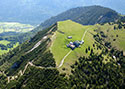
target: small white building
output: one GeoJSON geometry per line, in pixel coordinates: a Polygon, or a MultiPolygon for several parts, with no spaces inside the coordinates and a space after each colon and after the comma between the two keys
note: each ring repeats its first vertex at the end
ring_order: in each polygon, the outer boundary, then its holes
{"type": "Polygon", "coordinates": [[[84,40],[80,41],[80,44],[83,44],[84,42],[84,40]]]}
{"type": "Polygon", "coordinates": [[[70,42],[70,45],[73,45],[73,42],[70,42]]]}
{"type": "Polygon", "coordinates": [[[72,39],[72,36],[69,36],[66,38],[71,39],[72,39]]]}

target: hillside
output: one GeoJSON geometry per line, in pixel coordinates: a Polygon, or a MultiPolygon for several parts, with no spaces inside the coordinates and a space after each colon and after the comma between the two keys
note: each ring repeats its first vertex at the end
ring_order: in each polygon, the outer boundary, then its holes
{"type": "MultiPolygon", "coordinates": [[[[8,89],[12,88],[17,89],[27,89],[31,88],[32,89],[36,88],[47,89],[71,89],[78,88],[82,89],[85,88],[114,88],[118,87],[119,88],[123,88],[124,84],[124,79],[125,75],[124,71],[125,65],[124,67],[125,60],[124,51],[124,39],[121,40],[121,38],[125,38],[123,25],[122,28],[117,28],[120,24],[111,23],[107,23],[103,25],[98,24],[85,26],[67,19],[66,21],[57,22],[48,28],[41,31],[31,39],[32,40],[27,41],[5,55],[0,57],[0,87],[3,89],[7,88],[8,89]],[[77,41],[83,41],[84,39],[84,43],[81,44],[73,50],[70,48],[68,48],[67,44],[77,41]],[[111,39],[112,35],[112,33],[116,33],[116,32],[119,38],[112,38],[116,40],[115,44],[112,40],[105,40],[107,39],[111,39]],[[117,49],[115,46],[116,44],[120,46],[117,49]],[[114,29],[114,26],[116,26],[117,29],[114,29]],[[71,37],[67,38],[69,36],[73,36],[71,37]],[[120,43],[123,45],[118,44],[120,43]],[[108,32],[106,31],[109,30],[108,32]]],[[[74,47],[73,45],[77,44],[78,43],[72,43],[74,44],[69,47],[74,47]]],[[[124,25],[124,23],[121,24],[124,25]]]]}
{"type": "Polygon", "coordinates": [[[103,25],[95,24],[97,25],[92,25],[84,26],[77,23],[73,22],[69,20],[67,21],[58,22],[58,29],[54,35],[52,39],[53,40],[52,47],[51,45],[50,49],[54,56],[54,58],[56,61],[57,66],[59,66],[63,58],[65,58],[64,63],[64,64],[60,67],[65,68],[65,72],[68,73],[71,65],[75,63],[79,57],[83,56],[87,56],[91,54],[90,53],[86,54],[86,50],[89,46],[94,52],[95,53],[100,53],[101,51],[101,49],[98,49],[98,45],[100,44],[95,45],[98,40],[95,38],[93,37],[97,34],[101,36],[99,42],[99,43],[104,45],[107,46],[106,44],[108,43],[114,48],[125,52],[125,42],[124,37],[125,39],[124,33],[125,35],[124,30],[125,30],[124,27],[121,29],[114,29],[114,26],[118,26],[116,25],[118,24],[110,25],[108,23],[103,25]],[[69,50],[72,50],[66,47],[66,46],[69,42],[73,42],[77,40],[80,40],[78,41],[84,40],[85,43],[78,48],[72,51],[69,50]],[[67,38],[68,36],[72,36],[72,39],[69,39],[67,38]],[[69,53],[70,53],[66,58],[64,57],[69,53]],[[83,37],[84,35],[84,39],[83,37]],[[100,43],[101,42],[103,43],[100,43]]]}
{"type": "MultiPolygon", "coordinates": [[[[1,48],[6,50],[2,50],[7,52],[9,51],[6,51],[8,47],[10,48],[14,48],[12,46],[16,44],[18,41],[18,43],[22,43],[27,40],[34,36],[37,32],[41,31],[41,30],[50,26],[58,21],[61,21],[69,19],[81,24],[86,25],[92,25],[98,23],[114,22],[115,21],[119,18],[120,18],[120,17],[116,11],[115,13],[115,11],[108,8],[103,7],[99,6],[90,6],[86,7],[80,7],[71,9],[58,15],[47,20],[43,23],[37,27],[33,30],[31,29],[34,27],[30,25],[28,25],[22,24],[9,22],[7,23],[0,23],[0,32],[4,32],[5,33],[1,33],[0,36],[1,39],[4,40],[11,42],[13,44],[7,44],[10,46],[8,46],[2,45],[1,48]],[[21,33],[19,32],[25,32],[27,33],[21,33]],[[27,32],[28,31],[30,31],[30,32],[27,32]],[[31,31],[30,30],[32,30],[32,31],[31,31]],[[17,33],[18,32],[20,33],[17,33]]],[[[37,18],[38,17],[34,18],[37,19],[37,18]]],[[[33,22],[35,22],[34,19],[33,22]]]]}
{"type": "Polygon", "coordinates": [[[116,20],[120,17],[118,14],[118,13],[111,9],[99,6],[90,6],[86,7],[80,7],[71,9],[60,14],[54,17],[51,17],[51,18],[47,20],[43,23],[41,25],[45,28],[50,26],[58,21],[62,21],[70,19],[71,20],[84,25],[92,25],[98,23],[114,22],[116,20]]]}
{"type": "Polygon", "coordinates": [[[11,21],[12,22],[18,22],[22,23],[35,25],[39,24],[45,20],[51,17],[52,16],[54,16],[66,10],[77,6],[81,6],[83,2],[82,0],[78,1],[80,2],[75,2],[75,0],[65,0],[65,2],[62,1],[64,0],[57,1],[59,0],[43,0],[45,1],[37,0],[20,0],[22,1],[18,0],[19,1],[15,0],[10,0],[12,1],[6,0],[0,0],[0,7],[1,5],[0,12],[0,21],[5,22],[11,21]],[[69,3],[68,5],[66,4],[69,3]]]}

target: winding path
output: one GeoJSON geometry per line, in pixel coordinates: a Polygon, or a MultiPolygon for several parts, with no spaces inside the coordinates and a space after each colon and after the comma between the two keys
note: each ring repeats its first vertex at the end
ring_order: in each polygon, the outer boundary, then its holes
{"type": "MultiPolygon", "coordinates": [[[[47,34],[46,36],[45,36],[38,42],[34,45],[32,49],[31,48],[28,52],[24,53],[27,54],[31,52],[38,47],[39,47],[39,46],[42,42],[48,38],[47,34]]],[[[56,26],[56,25],[50,29],[47,33],[50,33],[56,26]]]]}
{"type": "Polygon", "coordinates": [[[66,57],[65,55],[61,62],[59,66],[56,68],[60,68],[63,64],[65,59],[72,51],[71,49],[66,55],[66,57]]]}
{"type": "Polygon", "coordinates": [[[83,40],[89,28],[84,32],[84,33],[81,40],[83,40]]]}
{"type": "MultiPolygon", "coordinates": [[[[20,70],[17,77],[17,75],[15,76],[7,76],[8,82],[9,84],[10,82],[10,80],[13,80],[19,77],[18,76],[19,76],[25,75],[24,74],[27,69],[29,65],[35,67],[35,68],[46,69],[53,69],[62,67],[65,59],[71,54],[72,50],[70,50],[64,57],[61,61],[59,66],[57,67],[47,67],[37,66],[32,63],[34,61],[29,62],[25,65],[24,70],[20,70]]],[[[26,53],[26,54],[32,51],[40,45],[42,41],[48,38],[47,36],[44,36],[39,42],[35,44],[33,48],[27,52],[26,53]]],[[[84,33],[82,37],[82,41],[83,40],[89,28],[84,32],[84,33]]],[[[55,25],[52,29],[51,27],[51,32],[53,29],[54,27],[55,29],[55,25]]],[[[3,73],[1,72],[0,72],[1,75],[3,73]]],[[[50,31],[49,30],[49,32],[50,32],[50,31]]]]}
{"type": "MultiPolygon", "coordinates": [[[[27,52],[26,53],[26,54],[29,53],[39,46],[42,42],[44,40],[48,38],[47,36],[44,36],[39,42],[35,44],[33,48],[27,52]]],[[[58,68],[62,67],[63,64],[65,59],[68,57],[66,56],[69,56],[72,51],[71,49],[64,57],[61,61],[60,65],[56,68],[58,68]]],[[[84,32],[84,33],[81,40],[83,40],[89,28],[84,32]]],[[[47,32],[50,33],[56,26],[56,25],[50,29],[51,30],[47,32]]]]}
{"type": "MultiPolygon", "coordinates": [[[[34,61],[30,62],[29,62],[25,65],[24,70],[20,70],[18,73],[18,75],[14,76],[7,76],[8,83],[10,83],[10,80],[14,80],[15,79],[19,77],[17,76],[21,76],[24,75],[24,74],[30,64],[30,66],[34,66],[34,67],[44,69],[44,68],[49,69],[54,69],[56,67],[48,67],[36,66],[32,63],[34,61]]],[[[38,47],[39,47],[39,46],[42,42],[48,38],[48,35],[45,36],[33,46],[34,47],[25,53],[26,54],[27,54],[31,52],[38,47]]],[[[47,33],[50,33],[56,26],[56,25],[52,27],[47,33]]],[[[0,72],[0,74],[6,74],[1,72],[0,72]]]]}
{"type": "MultiPolygon", "coordinates": [[[[63,65],[65,58],[66,60],[66,57],[70,55],[72,51],[71,49],[64,57],[61,62],[59,66],[57,68],[63,67],[61,66],[63,65]]],[[[86,34],[89,29],[89,27],[84,33],[81,40],[83,40],[86,34]]]]}

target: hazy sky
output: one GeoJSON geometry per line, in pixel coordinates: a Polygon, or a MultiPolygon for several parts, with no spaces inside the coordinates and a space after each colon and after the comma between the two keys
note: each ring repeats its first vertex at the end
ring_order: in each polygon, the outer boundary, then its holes
{"type": "Polygon", "coordinates": [[[23,22],[21,21],[26,22],[27,20],[28,24],[30,20],[32,23],[32,20],[37,22],[37,20],[40,20],[41,22],[51,17],[52,16],[54,16],[69,9],[81,6],[85,6],[98,5],[111,8],[112,9],[116,11],[121,14],[124,14],[125,16],[125,0],[0,0],[0,21],[16,21],[23,22]]]}
{"type": "Polygon", "coordinates": [[[82,5],[101,5],[107,7],[109,7],[117,11],[117,12],[125,14],[125,0],[81,0],[85,3],[82,5]]]}
{"type": "Polygon", "coordinates": [[[74,7],[83,6],[98,5],[99,5],[111,8],[115,10],[120,13],[125,14],[125,0],[0,0],[0,7],[3,7],[3,9],[7,7],[5,6],[9,6],[9,8],[11,8],[15,6],[16,5],[21,5],[23,4],[27,6],[30,5],[34,6],[32,5],[34,4],[38,4],[43,8],[52,8],[54,11],[54,9],[58,9],[59,8],[63,10],[63,11],[74,7]]]}

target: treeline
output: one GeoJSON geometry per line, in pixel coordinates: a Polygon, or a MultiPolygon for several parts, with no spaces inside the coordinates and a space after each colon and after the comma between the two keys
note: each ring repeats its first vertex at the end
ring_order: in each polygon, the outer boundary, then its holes
{"type": "Polygon", "coordinates": [[[13,81],[13,83],[11,83],[6,87],[9,89],[9,88],[14,89],[31,89],[29,88],[34,89],[66,89],[69,85],[68,86],[68,81],[66,77],[65,79],[65,75],[61,74],[59,74],[59,71],[55,69],[51,70],[53,69],[38,69],[33,67],[29,67],[27,71],[24,75],[24,76],[20,78],[17,82],[13,81]],[[12,84],[15,84],[15,86],[10,85],[12,84]]]}
{"type": "Polygon", "coordinates": [[[124,81],[125,75],[125,57],[123,56],[123,52],[121,52],[117,50],[114,49],[114,51],[108,52],[110,56],[115,55],[117,59],[118,60],[112,59],[114,58],[110,59],[110,62],[104,63],[102,62],[106,59],[102,56],[106,54],[105,53],[104,51],[100,54],[98,55],[93,53],[88,57],[81,57],[71,66],[72,70],[71,69],[71,73],[68,78],[65,73],[58,73],[60,72],[56,69],[38,69],[34,67],[28,67],[28,69],[24,75],[22,77],[15,81],[13,81],[9,84],[8,84],[7,88],[18,89],[57,89],[96,89],[114,89],[118,88],[119,89],[123,89],[125,85],[124,81]],[[11,85],[14,84],[14,86],[11,85]]]}
{"type": "Polygon", "coordinates": [[[123,55],[122,53],[118,55],[120,55],[120,57],[116,60],[118,61],[111,60],[106,64],[105,64],[102,62],[104,59],[102,55],[104,54],[97,55],[93,54],[93,55],[87,58],[83,57],[79,58],[79,61],[75,63],[72,67],[73,68],[72,71],[72,75],[70,77],[71,87],[74,89],[87,89],[85,88],[90,89],[90,88],[95,89],[114,89],[118,88],[119,89],[123,89],[125,86],[124,80],[125,76],[125,70],[124,72],[125,64],[124,66],[125,62],[125,57],[121,56],[123,55]]]}
{"type": "Polygon", "coordinates": [[[124,28],[125,30],[125,16],[123,16],[115,22],[113,23],[118,24],[118,26],[114,26],[114,30],[119,29],[120,29],[124,28]]]}
{"type": "Polygon", "coordinates": [[[44,28],[46,28],[59,21],[69,20],[69,19],[81,24],[86,25],[93,25],[97,23],[100,23],[113,22],[119,18],[120,17],[116,11],[115,13],[115,11],[108,8],[103,7],[99,6],[90,6],[86,7],[80,7],[71,9],[58,15],[47,20],[43,23],[40,25],[44,28]]]}

